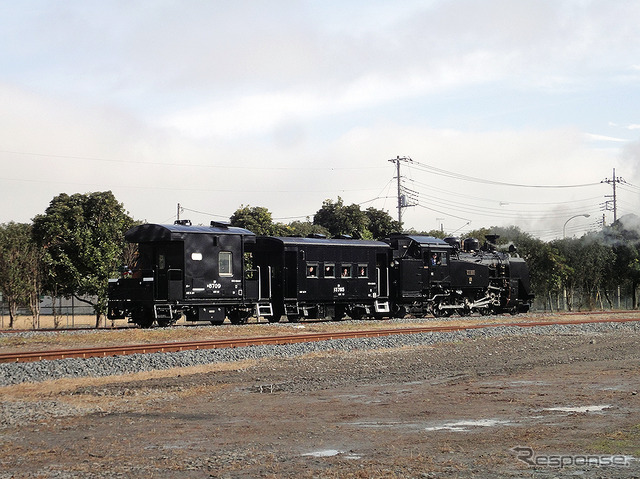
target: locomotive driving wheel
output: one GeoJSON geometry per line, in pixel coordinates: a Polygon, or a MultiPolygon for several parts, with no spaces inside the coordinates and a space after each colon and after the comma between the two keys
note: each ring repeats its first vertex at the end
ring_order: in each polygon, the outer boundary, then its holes
{"type": "Polygon", "coordinates": [[[433,304],[431,308],[431,313],[432,313],[434,317],[438,318],[443,317],[450,317],[453,313],[453,309],[445,308],[443,306],[443,302],[439,301],[434,303],[433,304]]]}

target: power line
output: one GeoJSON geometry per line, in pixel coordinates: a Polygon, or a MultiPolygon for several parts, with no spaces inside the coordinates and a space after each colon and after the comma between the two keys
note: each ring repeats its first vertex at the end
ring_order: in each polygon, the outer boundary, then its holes
{"type": "Polygon", "coordinates": [[[411,160],[409,167],[415,167],[416,169],[451,178],[461,180],[485,184],[504,186],[527,188],[548,188],[552,189],[563,188],[575,188],[599,185],[599,183],[593,183],[570,185],[532,185],[512,183],[483,179],[461,174],[438,168],[411,160]]]}
{"type": "Polygon", "coordinates": [[[145,166],[149,165],[158,166],[185,167],[194,168],[208,168],[250,170],[310,170],[333,171],[352,170],[375,169],[383,169],[383,166],[334,167],[328,166],[287,166],[283,167],[273,166],[245,166],[225,164],[207,164],[185,163],[170,162],[126,160],[120,159],[82,156],[62,155],[46,154],[5,150],[0,150],[1,153],[50,158],[79,160],[99,162],[130,164],[145,166]]]}
{"type": "MultiPolygon", "coordinates": [[[[612,198],[612,207],[614,219],[614,224],[617,220],[617,208],[616,185],[618,183],[625,183],[624,179],[616,176],[615,168],[613,168],[613,175],[612,179],[606,179],[601,181],[601,183],[606,183],[612,185],[613,191],[613,195],[605,195],[605,197],[612,198]]],[[[605,201],[605,208],[609,210],[610,201],[605,201]]]]}
{"type": "Polygon", "coordinates": [[[403,187],[401,172],[401,162],[410,163],[413,161],[411,158],[398,156],[394,159],[387,160],[396,165],[397,192],[397,199],[398,221],[402,226],[402,213],[405,208],[417,205],[408,203],[407,203],[406,199],[408,195],[412,200],[413,191],[403,187]]]}

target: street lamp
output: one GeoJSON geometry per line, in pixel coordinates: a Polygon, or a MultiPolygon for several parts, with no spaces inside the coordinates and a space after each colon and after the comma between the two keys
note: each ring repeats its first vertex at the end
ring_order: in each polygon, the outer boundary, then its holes
{"type": "Polygon", "coordinates": [[[566,236],[566,227],[568,222],[573,219],[579,217],[583,217],[587,218],[591,216],[588,214],[580,214],[571,217],[564,223],[563,230],[563,238],[567,237],[566,236]]]}

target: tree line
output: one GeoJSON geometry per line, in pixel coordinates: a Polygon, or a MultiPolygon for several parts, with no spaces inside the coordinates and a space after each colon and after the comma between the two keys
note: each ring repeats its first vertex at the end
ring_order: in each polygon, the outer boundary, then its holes
{"type": "MultiPolygon", "coordinates": [[[[132,218],[111,191],[72,195],[62,194],[54,197],[44,213],[36,216],[31,223],[5,223],[0,225],[0,290],[9,313],[9,328],[13,326],[19,307],[28,307],[32,314],[34,327],[38,324],[41,296],[75,298],[92,306],[96,315],[96,327],[106,311],[108,279],[120,276],[125,265],[132,266],[134,249],[124,241],[124,232],[139,222],[132,218]]],[[[580,307],[591,309],[601,306],[613,307],[615,302],[610,292],[619,287],[632,293],[634,310],[638,307],[637,293],[640,282],[640,219],[634,215],[627,215],[614,224],[582,237],[543,242],[514,226],[483,228],[466,233],[463,238],[476,238],[482,242],[487,235],[499,235],[498,246],[514,244],[529,266],[533,291],[545,308],[556,309],[565,303],[571,310],[580,292],[580,307]]],[[[259,235],[286,236],[306,236],[317,233],[332,237],[348,235],[357,239],[381,239],[401,229],[401,224],[384,211],[373,208],[362,210],[358,204],[345,205],[339,196],[337,201],[326,200],[312,218],[287,224],[275,222],[267,208],[241,205],[230,218],[231,225],[248,229],[259,235]]],[[[444,238],[446,234],[439,230],[423,231],[411,230],[407,232],[444,238]]]]}

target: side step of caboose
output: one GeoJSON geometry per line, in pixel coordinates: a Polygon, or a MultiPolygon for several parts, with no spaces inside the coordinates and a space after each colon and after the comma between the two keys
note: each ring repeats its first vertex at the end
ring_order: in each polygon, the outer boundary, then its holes
{"type": "Polygon", "coordinates": [[[173,319],[173,312],[172,305],[168,304],[155,304],[154,307],[154,313],[155,319],[173,319]]]}
{"type": "Polygon", "coordinates": [[[267,316],[273,316],[273,310],[272,305],[273,304],[270,303],[266,304],[257,304],[256,307],[256,316],[260,317],[267,316]]]}
{"type": "Polygon", "coordinates": [[[390,308],[389,303],[388,301],[375,301],[374,306],[376,314],[377,313],[388,313],[390,312],[390,308]]]}

